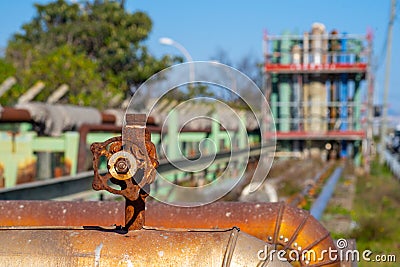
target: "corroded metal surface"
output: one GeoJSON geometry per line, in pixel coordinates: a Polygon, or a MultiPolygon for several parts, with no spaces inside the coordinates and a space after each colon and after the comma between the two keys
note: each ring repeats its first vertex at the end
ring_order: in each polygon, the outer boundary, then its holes
{"type": "Polygon", "coordinates": [[[3,107],[2,110],[0,118],[1,123],[2,122],[32,122],[32,119],[30,114],[28,110],[22,109],[18,109],[10,107],[3,107]]]}
{"type": "MultiPolygon", "coordinates": [[[[146,226],[153,227],[203,229],[229,228],[235,226],[239,227],[243,231],[280,248],[303,250],[307,249],[320,253],[323,249],[336,248],[327,230],[306,211],[279,203],[250,203],[228,202],[218,202],[203,206],[192,208],[182,208],[159,203],[149,202],[146,206],[146,226]]],[[[108,226],[113,224],[124,225],[124,204],[120,202],[74,202],[26,201],[2,201],[0,205],[0,225],[7,226],[28,226],[63,226],[96,225],[108,226]]],[[[339,266],[337,262],[331,264],[325,259],[317,263],[326,266],[339,266]]]]}
{"type": "MultiPolygon", "coordinates": [[[[27,109],[23,109],[10,107],[3,107],[3,109],[0,117],[0,121],[3,122],[32,122],[33,120],[31,116],[31,115],[27,109]]],[[[116,120],[115,115],[112,114],[102,113],[101,114],[102,123],[113,124],[115,124],[116,120]]],[[[154,124],[154,119],[149,117],[148,122],[154,124]]]]}
{"type": "Polygon", "coordinates": [[[321,250],[335,249],[334,243],[330,236],[330,233],[307,211],[280,203],[259,203],[217,202],[207,205],[193,208],[177,207],[159,203],[149,203],[146,212],[146,225],[151,226],[156,226],[186,228],[225,228],[235,226],[239,227],[243,231],[269,243],[277,246],[277,248],[287,250],[296,250],[301,252],[305,250],[312,250],[317,254],[325,257],[321,260],[310,260],[309,262],[303,261],[297,262],[298,266],[305,266],[308,264],[320,264],[317,266],[339,266],[339,263],[329,259],[327,254],[323,255],[321,250]]]}
{"type": "Polygon", "coordinates": [[[100,202],[82,202],[60,201],[0,201],[0,226],[88,226],[101,226],[124,225],[124,202],[110,202],[106,201],[100,202]]]}
{"type": "Polygon", "coordinates": [[[105,190],[111,193],[120,195],[124,197],[126,201],[125,214],[125,228],[131,230],[141,229],[144,224],[144,220],[145,200],[149,193],[149,185],[154,181],[156,174],[155,168],[159,167],[155,147],[151,140],[151,135],[146,129],[146,114],[126,114],[126,125],[122,131],[122,136],[110,138],[104,142],[91,144],[91,149],[93,156],[94,179],[92,184],[93,190],[105,190]],[[103,156],[107,158],[108,171],[105,175],[101,175],[98,168],[100,159],[103,156]],[[114,184],[120,186],[120,189],[116,189],[109,185],[109,181],[114,184]]]}
{"type": "MultiPolygon", "coordinates": [[[[226,230],[171,230],[149,229],[119,233],[111,229],[95,229],[91,230],[75,229],[36,229],[0,230],[0,239],[9,241],[0,243],[0,263],[5,266],[138,266],[261,266],[262,261],[258,259],[258,251],[265,248],[264,242],[239,231],[235,228],[226,230]]],[[[264,266],[288,266],[287,263],[274,260],[265,264],[264,266]]]]}
{"type": "MultiPolygon", "coordinates": [[[[325,250],[336,248],[327,230],[306,211],[279,203],[250,203],[228,202],[217,202],[204,206],[192,208],[182,208],[149,201],[146,205],[146,225],[150,227],[215,229],[228,228],[235,226],[239,227],[242,231],[276,246],[280,248],[295,249],[302,251],[311,250],[318,254],[325,250]]],[[[124,202],[61,202],[39,201],[0,201],[0,225],[5,226],[62,226],[97,225],[104,226],[124,224],[124,202]]],[[[339,266],[339,263],[331,263],[327,258],[315,263],[325,266],[339,266]]],[[[305,262],[300,262],[297,266],[305,265],[305,262]]]]}

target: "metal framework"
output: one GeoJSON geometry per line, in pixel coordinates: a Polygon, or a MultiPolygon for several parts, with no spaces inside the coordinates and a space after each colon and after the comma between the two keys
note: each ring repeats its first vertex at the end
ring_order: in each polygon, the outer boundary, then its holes
{"type": "MultiPolygon", "coordinates": [[[[367,129],[370,128],[368,117],[373,95],[370,83],[370,58],[372,46],[372,35],[339,34],[335,29],[328,34],[324,25],[319,23],[314,23],[310,32],[306,32],[302,35],[292,35],[288,30],[279,36],[264,35],[263,49],[265,61],[264,70],[266,81],[266,92],[277,127],[277,139],[281,141],[281,147],[285,147],[281,140],[289,141],[310,140],[362,141],[367,139],[367,129]],[[368,81],[368,91],[366,99],[363,99],[362,89],[368,81]]],[[[341,156],[347,157],[347,143],[342,141],[341,156]]],[[[357,142],[356,146],[361,146],[361,142],[357,142]]],[[[288,147],[286,142],[286,149],[293,149],[288,147]]]]}

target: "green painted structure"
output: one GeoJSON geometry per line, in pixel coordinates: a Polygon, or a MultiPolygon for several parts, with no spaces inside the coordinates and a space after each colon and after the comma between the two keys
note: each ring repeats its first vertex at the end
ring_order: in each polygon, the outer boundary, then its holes
{"type": "MultiPolygon", "coordinates": [[[[372,42],[372,35],[339,34],[337,30],[333,30],[329,34],[322,23],[314,23],[311,30],[298,34],[286,30],[280,35],[264,35],[263,52],[265,59],[265,93],[269,100],[271,109],[276,125],[277,149],[281,151],[303,151],[305,156],[310,156],[311,150],[324,155],[330,154],[335,157],[334,149],[342,152],[347,151],[346,142],[350,144],[348,154],[360,161],[361,150],[366,158],[368,149],[361,148],[361,144],[365,144],[372,142],[367,135],[367,128],[370,133],[373,125],[366,118],[371,111],[372,105],[362,103],[373,103],[373,89],[370,78],[370,65],[372,42]]],[[[370,163],[365,159],[366,165],[370,163]]]]}
{"type": "MultiPolygon", "coordinates": [[[[279,90],[279,100],[281,104],[279,105],[280,112],[279,112],[281,120],[279,130],[283,132],[289,132],[291,129],[291,115],[290,111],[291,93],[291,87],[289,81],[289,75],[282,75],[281,79],[278,86],[279,90]]],[[[280,49],[281,55],[280,64],[289,64],[291,61],[291,48],[290,31],[285,31],[282,36],[281,46],[280,49]]]]}
{"type": "MultiPolygon", "coordinates": [[[[60,137],[38,136],[33,130],[32,132],[30,123],[16,123],[9,127],[4,127],[0,134],[0,168],[4,181],[4,187],[14,187],[17,183],[30,182],[25,179],[22,181],[18,181],[18,175],[29,169],[31,173],[35,173],[36,168],[39,161],[38,154],[44,153],[48,156],[54,153],[60,153],[64,165],[68,166],[69,171],[68,175],[75,175],[77,172],[77,168],[79,144],[79,132],[65,132],[60,137]]],[[[217,115],[213,115],[214,120],[211,125],[211,132],[204,131],[182,132],[179,133],[179,114],[173,111],[168,118],[167,132],[162,134],[158,133],[152,133],[152,141],[157,146],[157,150],[161,151],[161,140],[166,148],[166,152],[170,160],[177,160],[181,159],[180,149],[186,157],[191,157],[199,153],[199,145],[203,143],[207,146],[202,151],[209,153],[217,153],[231,148],[236,149],[242,149],[248,146],[249,143],[253,145],[258,144],[261,139],[255,134],[249,134],[244,128],[240,128],[239,131],[229,131],[221,130],[217,115]],[[204,142],[205,137],[212,140],[204,142]]],[[[103,132],[95,132],[87,134],[86,143],[89,145],[94,142],[102,142],[116,135],[115,133],[103,132]]],[[[215,178],[215,174],[213,172],[219,168],[225,168],[220,164],[210,166],[207,178],[211,180],[215,178]]],[[[166,177],[171,181],[184,178],[186,174],[183,172],[179,172],[166,177]]],[[[44,166],[52,169],[49,173],[53,174],[52,161],[44,161],[48,166],[44,166]]],[[[243,126],[247,122],[243,113],[242,120],[243,126]]],[[[100,167],[104,169],[107,167],[105,161],[100,167]]],[[[36,177],[31,177],[34,181],[36,177]]]]}

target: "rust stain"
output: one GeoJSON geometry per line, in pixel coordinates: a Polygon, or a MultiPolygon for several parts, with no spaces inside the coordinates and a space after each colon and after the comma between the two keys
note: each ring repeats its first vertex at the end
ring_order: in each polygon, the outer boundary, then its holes
{"type": "Polygon", "coordinates": [[[217,231],[207,230],[198,231],[145,229],[126,233],[119,233],[114,230],[102,229],[89,230],[75,229],[20,229],[16,230],[0,230],[0,239],[11,241],[0,243],[0,261],[7,266],[28,266],[32,265],[57,266],[61,263],[66,266],[125,266],[129,264],[135,266],[221,266],[225,263],[234,265],[244,260],[245,266],[255,266],[257,262],[257,251],[249,251],[240,255],[234,250],[237,245],[248,245],[240,250],[243,251],[251,246],[255,248],[262,248],[265,243],[241,232],[236,234],[238,241],[236,245],[231,243],[231,236],[238,230],[232,229],[226,229],[217,231]]]}
{"type": "Polygon", "coordinates": [[[86,202],[56,201],[0,201],[0,226],[99,226],[124,225],[124,202],[98,202],[100,201],[86,202]]]}
{"type": "MultiPolygon", "coordinates": [[[[178,207],[149,201],[146,205],[146,227],[156,227],[190,229],[222,229],[237,226],[243,231],[270,244],[274,244],[283,249],[312,250],[318,255],[324,249],[334,249],[335,245],[328,232],[321,224],[306,211],[280,203],[252,203],[230,202],[218,202],[203,206],[191,208],[178,207]]],[[[41,201],[0,201],[0,225],[5,226],[99,226],[124,225],[124,202],[63,202],[41,201]]],[[[321,261],[311,261],[310,263],[317,263],[323,266],[339,266],[339,263],[332,263],[326,257],[321,261]]],[[[306,265],[303,261],[301,264],[306,265]]]]}
{"type": "Polygon", "coordinates": [[[251,256],[244,248],[254,247],[267,244],[278,249],[301,252],[309,250],[325,257],[321,260],[317,258],[292,262],[292,266],[339,266],[339,263],[329,259],[327,254],[322,254],[322,250],[335,249],[334,243],[326,229],[306,211],[281,203],[263,203],[219,202],[197,207],[179,207],[154,202],[146,204],[146,199],[149,194],[149,185],[154,181],[158,164],[155,147],[146,126],[146,116],[142,114],[127,114],[126,119],[127,124],[122,130],[122,136],[110,138],[104,142],[92,144],[94,179],[92,185],[94,190],[104,190],[125,197],[125,203],[99,202],[4,201],[0,201],[0,225],[15,228],[0,228],[0,239],[5,240],[12,240],[11,244],[0,244],[0,257],[3,262],[14,262],[16,256],[24,252],[26,262],[18,256],[21,263],[27,264],[38,255],[42,255],[36,260],[46,260],[45,265],[55,265],[62,260],[74,265],[115,265],[117,259],[133,265],[140,265],[144,262],[151,266],[168,265],[208,265],[229,266],[231,262],[240,262],[245,258],[246,266],[256,254],[255,250],[251,256]],[[98,170],[99,159],[103,156],[107,157],[108,172],[102,176],[98,170]],[[93,228],[67,229],[48,229],[54,226],[90,226],[93,228]],[[240,239],[237,228],[261,240],[249,241],[243,233],[240,239]],[[34,226],[47,228],[29,229],[17,229],[16,226],[34,226]],[[110,186],[109,182],[120,186],[120,190],[110,186]],[[111,225],[123,226],[111,228],[100,228],[111,225]],[[245,257],[235,255],[236,246],[241,255],[245,257]],[[146,228],[144,229],[146,212],[146,228]],[[45,250],[45,254],[38,253],[45,250]]]}
{"type": "Polygon", "coordinates": [[[93,156],[94,179],[92,184],[93,190],[105,190],[111,193],[123,196],[126,204],[125,209],[125,228],[129,230],[136,230],[141,229],[144,224],[145,218],[144,212],[145,208],[145,200],[149,192],[149,185],[154,181],[156,174],[155,168],[159,167],[155,147],[151,140],[151,136],[146,127],[146,114],[126,114],[126,125],[122,131],[122,136],[110,138],[104,142],[91,144],[91,149],[93,156]],[[98,170],[99,160],[104,155],[107,159],[108,171],[105,175],[101,175],[98,170]],[[108,182],[120,186],[120,189],[116,189],[110,186],[108,182]]]}
{"type": "MultiPolygon", "coordinates": [[[[285,250],[296,250],[300,252],[307,250],[313,250],[317,255],[321,255],[322,250],[335,249],[335,245],[328,231],[307,211],[281,203],[216,202],[211,204],[192,208],[180,207],[172,206],[160,203],[148,203],[146,213],[146,225],[151,226],[161,226],[169,228],[212,228],[216,229],[237,226],[243,231],[249,234],[285,250]]],[[[324,254],[323,260],[313,259],[307,262],[298,262],[298,266],[302,266],[316,264],[322,264],[320,266],[339,266],[339,263],[329,260],[328,255],[324,254]]]]}

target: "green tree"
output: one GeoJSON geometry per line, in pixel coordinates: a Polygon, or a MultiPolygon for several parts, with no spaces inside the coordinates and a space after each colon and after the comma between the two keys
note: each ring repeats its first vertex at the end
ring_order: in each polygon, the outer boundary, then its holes
{"type": "MultiPolygon", "coordinates": [[[[13,100],[17,99],[18,96],[20,96],[23,90],[21,86],[17,84],[11,87],[5,94],[0,97],[0,105],[5,106],[15,104],[13,100]]],[[[0,58],[0,84],[6,80],[8,78],[12,76],[15,76],[16,72],[15,68],[9,63],[7,63],[4,59],[0,58]]]]}
{"type": "Polygon", "coordinates": [[[6,59],[11,62],[17,70],[17,74],[26,75],[22,80],[25,87],[39,79],[52,83],[64,82],[71,87],[69,99],[74,103],[87,104],[98,104],[80,98],[95,89],[104,101],[108,96],[118,91],[128,96],[131,88],[135,88],[152,75],[173,63],[172,59],[166,56],[160,59],[154,58],[148,51],[143,42],[147,37],[152,27],[151,19],[143,12],[130,13],[125,10],[121,2],[108,0],[100,0],[88,1],[82,4],[72,3],[60,0],[46,4],[35,4],[37,13],[33,19],[22,27],[23,32],[15,34],[9,43],[6,52],[6,59]],[[58,68],[51,74],[45,72],[55,64],[59,66],[65,64],[66,56],[71,64],[70,68],[58,68]],[[60,62],[57,57],[63,58],[60,62]],[[102,85],[97,84],[99,79],[102,85]]]}
{"type": "Polygon", "coordinates": [[[49,96],[53,90],[63,84],[68,84],[70,88],[69,93],[66,98],[67,102],[78,105],[89,105],[101,107],[102,103],[107,101],[106,97],[116,89],[110,88],[106,91],[101,79],[101,75],[97,72],[98,67],[96,63],[89,59],[84,53],[74,54],[72,46],[67,45],[63,45],[48,54],[33,61],[30,68],[23,74],[24,84],[28,84],[32,81],[37,80],[41,80],[47,85],[43,91],[35,98],[39,101],[45,101],[49,96]]]}

